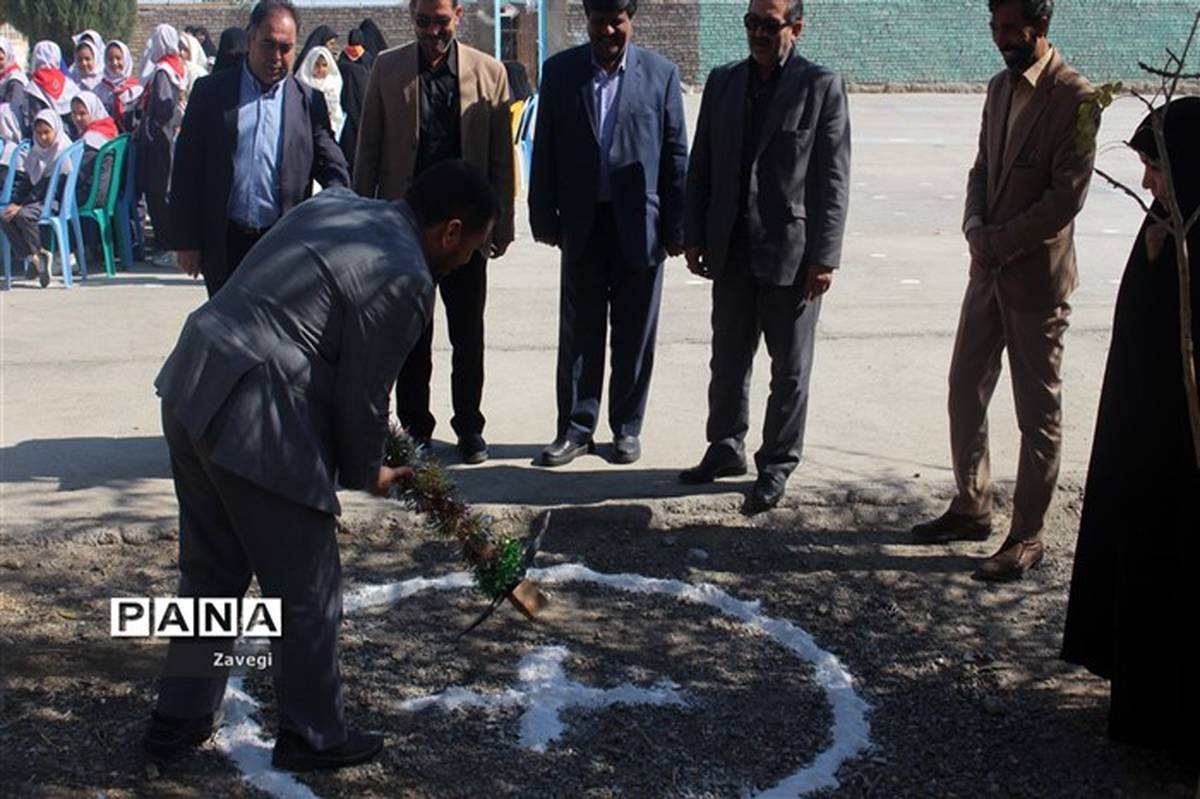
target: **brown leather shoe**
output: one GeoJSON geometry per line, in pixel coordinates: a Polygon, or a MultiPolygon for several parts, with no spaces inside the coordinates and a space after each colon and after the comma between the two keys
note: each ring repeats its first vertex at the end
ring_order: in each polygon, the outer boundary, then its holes
{"type": "Polygon", "coordinates": [[[1006,540],[999,551],[982,562],[972,577],[978,580],[996,582],[1014,581],[1021,578],[1027,571],[1036,567],[1042,562],[1044,555],[1044,547],[1041,541],[1036,539],[1020,541],[1006,540]]]}
{"type": "Polygon", "coordinates": [[[973,541],[987,540],[992,531],[990,517],[978,518],[948,510],[935,519],[915,525],[912,529],[913,541],[920,544],[937,544],[960,540],[973,541]]]}

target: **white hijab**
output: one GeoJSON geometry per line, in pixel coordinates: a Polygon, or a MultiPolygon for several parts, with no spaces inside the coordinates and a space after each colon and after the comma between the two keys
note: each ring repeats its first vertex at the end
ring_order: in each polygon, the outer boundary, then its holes
{"type": "MultiPolygon", "coordinates": [[[[39,146],[35,135],[28,155],[26,159],[26,172],[33,184],[38,184],[53,165],[54,161],[71,145],[71,141],[65,132],[60,116],[50,109],[44,109],[36,115],[34,126],[39,122],[44,122],[50,125],[55,131],[55,140],[47,149],[39,146]]],[[[62,172],[65,174],[70,171],[70,161],[63,164],[62,172]]]]}
{"type": "Polygon", "coordinates": [[[9,70],[8,74],[0,78],[1,81],[15,80],[24,85],[28,84],[28,78],[20,66],[10,40],[6,37],[0,37],[0,51],[4,54],[6,63],[5,70],[9,70]],[[17,69],[11,69],[15,65],[17,69]]]}
{"type": "Polygon", "coordinates": [[[82,32],[72,37],[77,52],[81,45],[87,45],[93,52],[93,69],[85,73],[81,71],[77,62],[72,65],[69,75],[82,89],[93,90],[100,82],[104,76],[105,44],[99,33],[90,29],[82,32]]]}
{"type": "Polygon", "coordinates": [[[0,155],[0,166],[7,167],[11,165],[13,155],[23,137],[19,121],[10,104],[4,102],[0,107],[0,142],[4,151],[0,155]]]}
{"type": "MultiPolygon", "coordinates": [[[[99,121],[110,118],[111,116],[104,104],[95,93],[88,91],[83,91],[76,97],[84,104],[93,123],[99,121]]],[[[94,130],[84,133],[81,137],[87,147],[98,150],[111,139],[98,131],[94,130]]]]}
{"type": "Polygon", "coordinates": [[[323,46],[316,46],[308,51],[297,73],[297,79],[304,85],[323,94],[328,111],[335,139],[340,135],[345,119],[340,100],[343,82],[337,63],[330,50],[323,46]],[[323,56],[328,67],[327,77],[318,80],[314,75],[316,61],[323,56]]]}
{"type": "Polygon", "coordinates": [[[190,33],[183,32],[179,34],[180,44],[188,49],[188,57],[185,61],[185,66],[187,73],[187,82],[185,88],[190,94],[196,80],[208,74],[207,59],[200,41],[190,33]]]}
{"type": "MultiPolygon", "coordinates": [[[[34,79],[29,82],[26,91],[36,97],[60,115],[70,114],[70,103],[78,92],[78,87],[69,75],[64,75],[64,88],[60,96],[56,99],[45,93],[34,79]]],[[[61,72],[62,54],[58,44],[50,41],[40,41],[34,46],[30,70],[31,74],[42,68],[48,68],[61,72]]]]}
{"type": "Polygon", "coordinates": [[[119,99],[122,105],[127,107],[136,102],[144,90],[140,84],[131,84],[117,95],[128,79],[132,76],[134,67],[130,50],[124,42],[117,40],[111,40],[106,44],[104,73],[102,82],[98,85],[95,91],[107,106],[115,106],[115,100],[119,99]],[[123,68],[121,72],[114,72],[107,67],[107,50],[115,46],[119,48],[122,54],[123,68]]]}
{"type": "Polygon", "coordinates": [[[168,24],[160,24],[155,27],[149,40],[143,58],[142,81],[144,85],[148,85],[153,79],[155,72],[162,71],[166,73],[171,81],[177,88],[186,89],[186,77],[179,76],[172,67],[166,64],[158,63],[165,57],[172,54],[179,55],[179,33],[174,27],[168,24]]]}

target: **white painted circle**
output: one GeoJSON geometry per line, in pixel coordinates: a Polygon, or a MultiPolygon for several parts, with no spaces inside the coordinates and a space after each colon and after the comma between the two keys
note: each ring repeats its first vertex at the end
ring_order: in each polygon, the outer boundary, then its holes
{"type": "MultiPolygon", "coordinates": [[[[832,742],[814,761],[756,796],[772,799],[801,796],[817,790],[839,787],[835,774],[843,763],[870,747],[868,706],[855,689],[855,680],[835,655],[821,648],[807,631],[786,620],[763,615],[760,602],[737,599],[716,586],[631,574],[600,573],[579,564],[565,564],[543,569],[531,569],[528,577],[542,584],[591,583],[634,594],[662,594],[686,602],[707,605],[743,624],[749,630],[761,633],[813,666],[816,683],[824,690],[833,715],[832,742]]],[[[241,678],[231,678],[225,697],[226,719],[215,740],[219,750],[233,761],[249,784],[282,799],[316,799],[314,792],[288,774],[270,768],[271,743],[252,716],[259,703],[244,690],[241,678]]],[[[467,590],[473,585],[470,574],[461,572],[438,578],[419,577],[393,583],[361,586],[345,592],[343,606],[346,613],[368,607],[392,604],[426,591],[467,590]]]]}

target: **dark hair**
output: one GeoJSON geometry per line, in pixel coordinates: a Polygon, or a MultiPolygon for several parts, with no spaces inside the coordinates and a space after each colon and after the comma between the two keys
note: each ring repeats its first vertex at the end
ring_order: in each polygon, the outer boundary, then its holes
{"type": "Polygon", "coordinates": [[[251,12],[250,20],[247,30],[251,33],[270,16],[276,13],[286,13],[291,16],[298,31],[301,23],[298,12],[292,0],[258,0],[251,12]]]}
{"type": "Polygon", "coordinates": [[[627,12],[628,16],[632,18],[636,14],[637,8],[637,0],[583,0],[585,15],[589,16],[594,12],[618,14],[622,12],[627,12]]]}
{"type": "Polygon", "coordinates": [[[482,170],[462,159],[453,159],[437,163],[422,173],[406,191],[405,198],[422,228],[428,228],[451,219],[461,219],[465,232],[472,233],[481,230],[498,217],[500,206],[496,192],[482,170]]]}
{"type": "MultiPolygon", "coordinates": [[[[1022,10],[1022,14],[1025,20],[1030,22],[1043,17],[1048,20],[1052,17],[1054,8],[1054,0],[1019,0],[1022,10]]],[[[989,11],[995,12],[998,7],[1014,0],[988,0],[989,11]]]]}
{"type": "Polygon", "coordinates": [[[786,18],[787,22],[794,22],[803,19],[804,11],[804,5],[803,0],[789,0],[787,9],[786,18]]]}
{"type": "MultiPolygon", "coordinates": [[[[409,0],[409,4],[410,10],[414,10],[419,0],[409,0]]],[[[457,8],[460,4],[460,0],[450,0],[452,8],[457,8]]]]}

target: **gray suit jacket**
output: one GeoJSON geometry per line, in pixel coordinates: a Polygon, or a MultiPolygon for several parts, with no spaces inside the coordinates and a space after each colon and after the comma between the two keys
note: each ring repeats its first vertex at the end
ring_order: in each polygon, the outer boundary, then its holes
{"type": "MultiPolygon", "coordinates": [[[[850,126],[844,81],[840,76],[793,53],[784,67],[755,150],[750,177],[747,213],[751,269],[761,283],[784,286],[803,280],[810,266],[839,267],[848,204],[850,157],[850,126]]],[[[715,68],[706,82],[688,169],[685,232],[685,245],[702,248],[710,274],[721,275],[731,258],[730,242],[738,214],[746,97],[751,68],[748,59],[715,68]]]]}
{"type": "Polygon", "coordinates": [[[331,189],[292,209],[252,250],[220,292],[188,317],[177,343],[154,384],[164,404],[187,429],[200,452],[212,462],[290,500],[330,513],[341,512],[334,485],[357,490],[367,487],[380,466],[387,427],[388,395],[408,352],[429,323],[433,299],[433,284],[411,211],[401,203],[361,198],[346,189],[331,189]]]}

